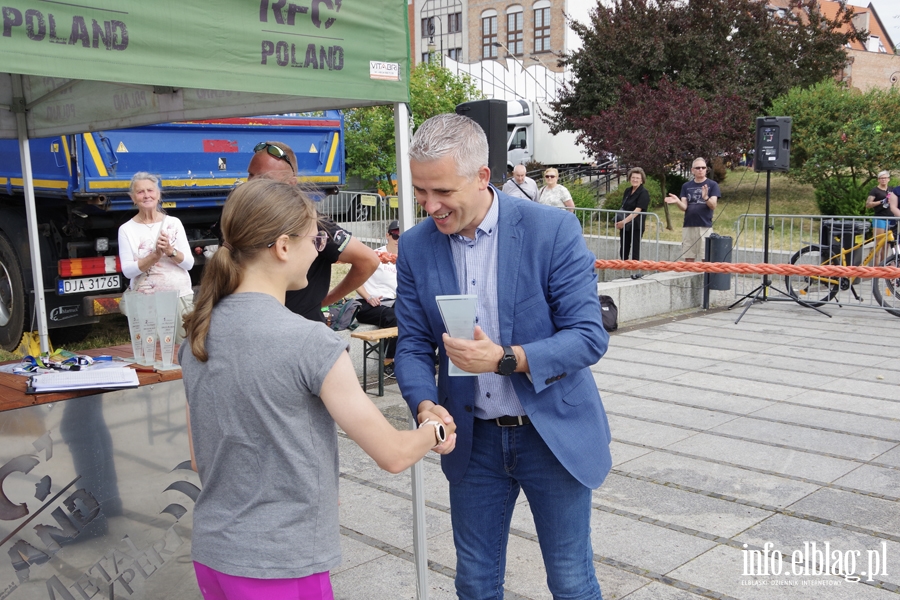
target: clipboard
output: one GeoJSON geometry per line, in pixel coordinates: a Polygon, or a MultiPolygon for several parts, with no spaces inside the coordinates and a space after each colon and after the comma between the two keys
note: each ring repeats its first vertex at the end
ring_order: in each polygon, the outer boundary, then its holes
{"type": "Polygon", "coordinates": [[[50,392],[72,391],[88,389],[118,389],[140,387],[136,370],[126,367],[113,367],[100,369],[81,371],[63,371],[34,375],[29,378],[25,394],[36,394],[50,392]]]}

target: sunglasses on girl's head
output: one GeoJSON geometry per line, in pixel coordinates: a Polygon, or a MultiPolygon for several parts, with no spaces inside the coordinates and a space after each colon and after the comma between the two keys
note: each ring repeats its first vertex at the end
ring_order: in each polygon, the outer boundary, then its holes
{"type": "Polygon", "coordinates": [[[388,232],[388,235],[394,240],[398,240],[400,236],[400,234],[398,230],[393,230],[388,232]]]}
{"type": "Polygon", "coordinates": [[[267,142],[261,142],[254,147],[254,153],[256,153],[265,150],[270,155],[278,159],[284,160],[286,162],[293,168],[290,160],[285,151],[281,148],[267,142]]]}

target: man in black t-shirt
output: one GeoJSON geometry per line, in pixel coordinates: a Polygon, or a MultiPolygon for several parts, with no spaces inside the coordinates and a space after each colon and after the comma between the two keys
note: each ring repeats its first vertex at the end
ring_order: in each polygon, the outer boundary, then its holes
{"type": "Polygon", "coordinates": [[[714,181],[707,178],[707,164],[703,158],[696,158],[692,164],[692,172],[694,179],[685,183],[682,187],[680,197],[670,194],[664,199],[667,204],[676,204],[685,214],[683,229],[683,237],[681,258],[687,262],[692,262],[698,259],[702,260],[705,255],[705,240],[712,232],[712,217],[721,193],[718,184],[714,181]]]}
{"type": "MultiPolygon", "coordinates": [[[[351,233],[341,228],[331,219],[319,214],[319,227],[328,234],[328,243],[310,267],[307,276],[308,284],[306,288],[287,292],[285,305],[292,311],[310,320],[325,322],[321,309],[343,298],[365,283],[380,264],[379,258],[374,251],[353,237],[351,233]],[[350,265],[350,270],[341,282],[329,291],[332,264],[339,261],[350,265]]],[[[256,146],[255,153],[248,167],[248,180],[263,175],[273,178],[296,181],[296,156],[289,146],[280,142],[264,142],[256,146]]]]}

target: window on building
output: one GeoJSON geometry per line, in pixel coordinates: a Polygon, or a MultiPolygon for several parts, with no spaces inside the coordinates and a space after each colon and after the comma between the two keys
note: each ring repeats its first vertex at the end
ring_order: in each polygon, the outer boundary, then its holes
{"type": "Polygon", "coordinates": [[[462,13],[460,12],[448,14],[448,33],[458,33],[462,31],[462,13]]]}
{"type": "Polygon", "coordinates": [[[512,9],[507,14],[507,36],[506,45],[510,52],[515,55],[522,55],[524,52],[524,13],[521,9],[521,7],[517,7],[518,10],[512,9]]]}
{"type": "Polygon", "coordinates": [[[462,48],[449,48],[447,53],[448,57],[456,61],[462,61],[462,48]]]}
{"type": "Polygon", "coordinates": [[[550,39],[550,7],[545,8],[536,8],[534,11],[534,52],[547,52],[551,50],[550,39]]]}
{"type": "Polygon", "coordinates": [[[433,17],[421,18],[421,37],[429,37],[435,35],[435,18],[433,17]]]}
{"type": "Polygon", "coordinates": [[[482,16],[482,58],[488,59],[498,57],[498,48],[492,45],[498,41],[498,19],[496,15],[482,16]]]}

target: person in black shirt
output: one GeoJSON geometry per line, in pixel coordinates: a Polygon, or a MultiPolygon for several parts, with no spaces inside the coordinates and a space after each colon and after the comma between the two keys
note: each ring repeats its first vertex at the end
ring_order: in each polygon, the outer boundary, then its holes
{"type": "MultiPolygon", "coordinates": [[[[891,176],[889,171],[881,171],[877,176],[878,185],[870,191],[865,203],[865,208],[874,210],[873,230],[875,236],[883,234],[889,229],[893,229],[896,240],[897,233],[895,217],[900,217],[900,209],[897,205],[896,195],[892,205],[890,197],[892,193],[888,188],[891,176]]],[[[879,250],[875,264],[881,264],[884,259],[884,245],[879,250]]]]}
{"type": "MultiPolygon", "coordinates": [[[[343,298],[365,283],[381,262],[374,251],[353,237],[351,233],[341,228],[331,219],[319,214],[319,227],[328,234],[328,241],[325,248],[312,263],[307,274],[308,284],[306,288],[287,292],[285,306],[293,312],[313,321],[325,321],[321,309],[343,298]],[[349,264],[350,270],[341,282],[329,291],[331,279],[331,265],[338,261],[349,264]]],[[[276,142],[261,142],[255,148],[255,153],[248,167],[248,181],[263,175],[274,179],[296,181],[297,165],[296,155],[287,144],[276,142]]]]}
{"type": "MultiPolygon", "coordinates": [[[[633,260],[640,260],[640,250],[641,240],[644,230],[644,219],[643,215],[649,208],[650,199],[648,190],[643,186],[646,180],[644,169],[636,167],[629,170],[628,177],[632,186],[625,190],[620,211],[616,216],[616,227],[619,231],[620,237],[620,256],[622,260],[629,260],[629,250],[633,260]]],[[[634,279],[639,279],[642,274],[636,273],[630,276],[634,279]]]]}
{"type": "Polygon", "coordinates": [[[717,182],[707,178],[708,167],[705,159],[698,157],[692,162],[692,173],[694,178],[682,185],[680,197],[669,193],[663,200],[668,204],[676,204],[685,214],[682,232],[682,259],[687,262],[704,259],[705,253],[705,240],[713,231],[713,215],[721,193],[717,182]]]}

